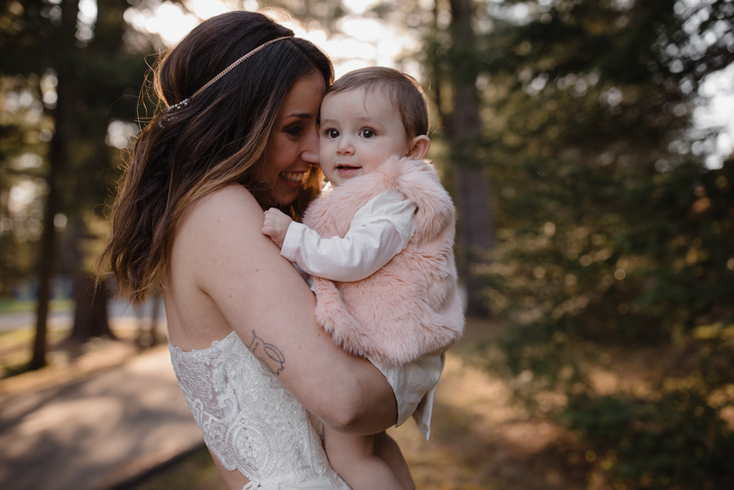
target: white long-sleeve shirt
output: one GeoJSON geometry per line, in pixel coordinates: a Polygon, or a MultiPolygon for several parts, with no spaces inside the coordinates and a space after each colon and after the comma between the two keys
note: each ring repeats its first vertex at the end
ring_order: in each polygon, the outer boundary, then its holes
{"type": "Polygon", "coordinates": [[[403,250],[414,233],[415,225],[413,218],[417,206],[396,190],[388,190],[376,196],[356,212],[350,224],[349,230],[344,237],[322,237],[315,231],[300,223],[294,222],[288,228],[280,254],[295,263],[305,272],[311,275],[339,282],[354,282],[368,277],[385,265],[398,253],[403,250]]]}

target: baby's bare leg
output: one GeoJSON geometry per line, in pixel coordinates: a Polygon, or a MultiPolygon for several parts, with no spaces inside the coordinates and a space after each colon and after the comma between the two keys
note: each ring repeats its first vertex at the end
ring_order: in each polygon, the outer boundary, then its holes
{"type": "Polygon", "coordinates": [[[375,436],[357,436],[340,433],[324,427],[324,446],[330,463],[337,472],[350,486],[354,490],[372,490],[376,489],[393,490],[405,490],[389,465],[375,454],[375,436]]]}
{"type": "Polygon", "coordinates": [[[396,441],[385,432],[375,435],[374,446],[374,454],[385,461],[405,490],[415,490],[415,484],[410,473],[409,468],[396,441]]]}

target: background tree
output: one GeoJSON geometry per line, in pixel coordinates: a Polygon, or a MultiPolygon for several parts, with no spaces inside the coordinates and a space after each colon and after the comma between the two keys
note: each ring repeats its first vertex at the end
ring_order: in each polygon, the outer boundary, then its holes
{"type": "MultiPolygon", "coordinates": [[[[79,10],[80,1],[74,0],[55,2],[36,0],[23,2],[5,1],[5,15],[0,23],[0,45],[7,54],[0,65],[0,73],[4,80],[14,80],[18,90],[31,99],[45,125],[42,129],[29,127],[27,118],[6,126],[7,130],[30,136],[26,140],[38,142],[35,149],[29,150],[40,162],[38,170],[45,173],[45,203],[42,213],[36,267],[38,282],[37,322],[32,361],[29,367],[35,369],[45,365],[46,327],[51,276],[55,273],[86,274],[82,260],[65,264],[59,251],[56,228],[62,229],[72,219],[92,220],[95,212],[99,213],[115,178],[113,162],[119,158],[119,150],[106,144],[111,123],[135,118],[135,106],[146,66],[139,52],[131,54],[123,40],[128,31],[122,13],[131,5],[125,0],[96,1],[96,12],[79,10]]],[[[110,333],[104,316],[85,324],[84,319],[93,319],[81,311],[72,336],[80,342],[92,335],[110,333]]],[[[92,309],[93,299],[106,300],[104,295],[95,296],[91,287],[76,291],[77,308],[92,309]]],[[[71,248],[83,248],[89,234],[77,233],[69,243],[71,248]]],[[[66,257],[80,257],[73,253],[66,257]]]]}
{"type": "Polygon", "coordinates": [[[489,366],[507,374],[531,407],[566,424],[590,444],[598,464],[618,488],[725,488],[733,483],[734,471],[726,459],[734,441],[726,416],[732,405],[734,346],[727,338],[734,330],[734,191],[734,160],[726,160],[720,168],[706,168],[706,157],[713,152],[715,132],[695,128],[691,111],[702,102],[698,90],[705,77],[730,65],[734,57],[734,37],[731,33],[734,5],[727,1],[678,2],[673,0],[624,2],[597,0],[576,1],[481,3],[481,17],[490,29],[477,41],[483,51],[480,73],[488,171],[497,189],[498,248],[485,269],[486,294],[495,313],[506,315],[513,323],[489,366]],[[632,351],[653,345],[664,358],[656,365],[667,377],[652,382],[647,393],[622,389],[614,394],[600,393],[590,376],[632,351]],[[562,395],[555,404],[548,402],[547,394],[562,395]]]}
{"type": "Polygon", "coordinates": [[[31,270],[35,263],[36,255],[27,244],[36,242],[40,234],[40,223],[39,219],[42,215],[42,201],[33,198],[37,190],[43,183],[43,174],[38,170],[42,160],[37,154],[43,147],[40,138],[50,134],[47,128],[48,123],[42,115],[42,109],[28,90],[25,77],[5,77],[0,79],[0,96],[5,109],[0,115],[0,159],[3,163],[0,167],[0,246],[2,250],[0,257],[0,294],[7,295],[12,294],[14,289],[20,289],[20,280],[31,270]]]}
{"type": "MultiPolygon", "coordinates": [[[[449,46],[443,46],[445,53],[440,54],[441,46],[432,48],[435,58],[429,65],[435,75],[430,78],[429,92],[434,98],[439,116],[450,150],[450,163],[455,182],[454,193],[459,211],[458,242],[460,275],[467,290],[466,315],[474,317],[487,317],[489,312],[483,292],[481,277],[476,268],[485,261],[489,252],[495,245],[494,215],[488,178],[485,173],[484,154],[482,142],[483,122],[480,116],[479,96],[477,92],[476,84],[479,73],[478,52],[476,48],[476,36],[474,32],[475,11],[472,0],[450,0],[451,21],[448,30],[451,40],[449,46]],[[447,113],[444,97],[445,93],[452,94],[452,106],[447,113]]],[[[440,13],[436,12],[433,19],[438,19],[440,13]]]]}

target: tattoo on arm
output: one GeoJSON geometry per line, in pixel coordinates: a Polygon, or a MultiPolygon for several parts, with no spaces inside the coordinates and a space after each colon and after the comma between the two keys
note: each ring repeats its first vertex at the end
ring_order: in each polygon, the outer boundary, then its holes
{"type": "Polygon", "coordinates": [[[284,356],[280,350],[272,344],[265,342],[262,338],[258,337],[253,329],[253,341],[248,347],[251,352],[266,366],[276,375],[280,374],[284,369],[285,360],[284,356]]]}

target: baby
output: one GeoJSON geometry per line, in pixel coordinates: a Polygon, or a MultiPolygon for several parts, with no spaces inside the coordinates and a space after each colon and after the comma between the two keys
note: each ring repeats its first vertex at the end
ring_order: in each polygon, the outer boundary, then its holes
{"type": "MultiPolygon", "coordinates": [[[[402,368],[425,358],[436,357],[463,334],[464,317],[457,289],[457,278],[453,255],[455,210],[433,167],[424,158],[429,148],[427,105],[421,88],[412,77],[391,68],[372,67],[350,72],[332,85],[322,101],[320,119],[320,166],[329,184],[307,210],[302,225],[274,208],[266,211],[263,232],[281,248],[281,254],[311,276],[317,300],[316,319],[338,345],[355,354],[365,356],[384,372],[402,368]]],[[[398,447],[386,433],[364,436],[343,434],[324,428],[324,447],[332,465],[354,490],[414,488],[411,476],[398,447]]],[[[437,365],[435,381],[418,396],[422,401],[414,416],[427,439],[434,391],[443,363],[437,365]]]]}

